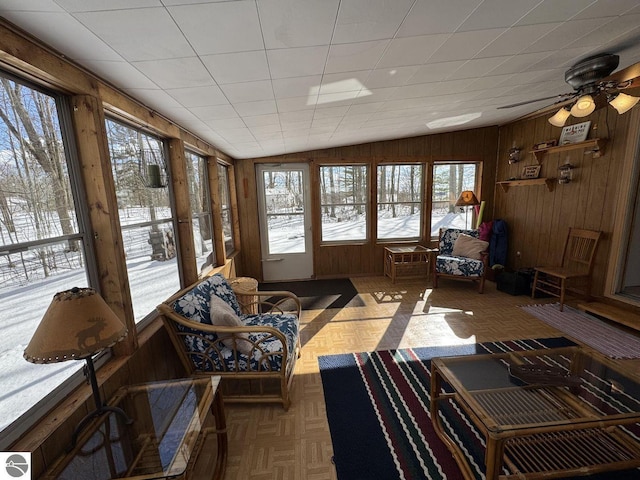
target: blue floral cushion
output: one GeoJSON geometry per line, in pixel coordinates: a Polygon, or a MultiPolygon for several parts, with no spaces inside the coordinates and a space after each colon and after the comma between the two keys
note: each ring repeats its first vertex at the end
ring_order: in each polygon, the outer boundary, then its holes
{"type": "Polygon", "coordinates": [[[474,230],[458,229],[449,228],[447,229],[442,229],[440,234],[439,249],[439,255],[451,255],[455,242],[460,234],[463,233],[476,238],[479,238],[479,234],[478,230],[474,230]]]}
{"type": "MultiPolygon", "coordinates": [[[[280,371],[282,367],[282,355],[273,355],[265,357],[265,353],[282,351],[282,345],[279,339],[267,333],[248,334],[249,340],[257,344],[250,355],[246,355],[225,345],[215,333],[206,332],[176,324],[187,349],[190,353],[191,360],[198,371],[248,371],[280,371]]],[[[298,335],[298,317],[294,314],[242,314],[235,294],[224,276],[216,274],[209,277],[174,302],[173,307],[177,313],[195,322],[211,324],[209,304],[210,295],[214,293],[229,304],[239,316],[244,325],[273,326],[284,334],[287,342],[287,348],[290,353],[289,359],[293,361],[298,335]]]]}
{"type": "Polygon", "coordinates": [[[440,234],[439,249],[439,253],[436,258],[435,265],[435,270],[440,273],[459,276],[470,277],[481,277],[484,272],[484,265],[483,261],[464,257],[453,256],[452,254],[454,245],[459,235],[463,233],[479,239],[479,234],[478,230],[471,230],[447,228],[449,229],[442,229],[440,234]]]}
{"type": "Polygon", "coordinates": [[[464,257],[460,257],[448,255],[438,255],[436,258],[436,263],[435,267],[437,272],[452,275],[468,277],[481,277],[484,272],[484,264],[481,260],[477,260],[464,257]]]}

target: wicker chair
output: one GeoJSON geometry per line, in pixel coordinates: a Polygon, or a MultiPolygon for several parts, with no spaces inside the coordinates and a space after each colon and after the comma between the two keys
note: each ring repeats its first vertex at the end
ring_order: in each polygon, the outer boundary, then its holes
{"type": "Polygon", "coordinates": [[[223,377],[224,397],[226,401],[247,402],[281,402],[286,411],[290,404],[290,391],[295,364],[300,352],[299,329],[301,305],[297,296],[290,292],[251,292],[255,301],[250,305],[241,305],[229,283],[221,274],[215,274],[180,291],[157,307],[186,371],[193,375],[219,375],[223,377]],[[215,318],[221,310],[225,310],[225,303],[236,316],[243,326],[225,326],[218,323],[215,318]],[[285,304],[292,307],[292,311],[287,311],[282,308],[285,304]],[[243,310],[260,312],[243,314],[243,310]],[[222,306],[217,299],[224,300],[222,306]]]}
{"type": "Polygon", "coordinates": [[[432,272],[433,282],[433,288],[438,288],[438,277],[445,277],[478,282],[478,289],[479,293],[483,293],[485,279],[485,275],[488,269],[488,243],[480,241],[478,237],[479,235],[477,230],[468,230],[449,228],[441,228],[439,236],[439,249],[434,259],[432,272]],[[464,256],[457,254],[456,247],[456,243],[461,234],[465,234],[474,247],[466,250],[478,250],[471,256],[464,256]]]}

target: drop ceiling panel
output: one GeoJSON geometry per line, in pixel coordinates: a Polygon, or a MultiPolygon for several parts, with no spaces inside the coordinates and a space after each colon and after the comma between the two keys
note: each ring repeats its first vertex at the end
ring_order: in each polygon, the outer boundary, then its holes
{"type": "Polygon", "coordinates": [[[322,2],[294,0],[272,0],[268,2],[258,2],[258,6],[265,47],[269,49],[323,45],[327,45],[331,40],[338,11],[339,0],[326,0],[322,2]]]}
{"type": "Polygon", "coordinates": [[[74,14],[76,18],[126,60],[132,62],[136,61],[155,60],[193,56],[195,53],[167,11],[162,8],[144,8],[120,10],[92,12],[74,14]]]}
{"type": "Polygon", "coordinates": [[[83,0],[2,0],[0,14],[151,108],[178,123],[230,155],[239,157],[262,156],[305,149],[326,147],[504,123],[552,103],[546,100],[508,110],[495,107],[572,91],[564,81],[564,70],[587,56],[607,51],[621,55],[620,69],[640,60],[640,4],[635,0],[293,0],[83,0]],[[480,117],[460,127],[428,127],[424,124],[467,113],[480,113],[480,117]]]}

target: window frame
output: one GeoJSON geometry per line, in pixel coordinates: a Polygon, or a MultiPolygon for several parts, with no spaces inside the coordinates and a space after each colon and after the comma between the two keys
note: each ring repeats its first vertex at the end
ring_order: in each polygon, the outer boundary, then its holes
{"type": "MultiPolygon", "coordinates": [[[[82,245],[85,273],[88,286],[95,289],[100,293],[100,283],[93,242],[91,238],[89,211],[80,207],[86,197],[86,186],[82,179],[80,163],[75,141],[75,136],[72,119],[72,107],[69,97],[62,93],[19,76],[0,68],[0,76],[52,98],[55,103],[66,164],[77,227],[77,232],[69,235],[62,235],[34,241],[22,242],[2,246],[2,255],[10,255],[24,251],[39,245],[48,245],[76,239],[82,245]]],[[[64,380],[1,430],[0,450],[8,450],[10,446],[35,425],[56,405],[86,381],[82,367],[64,380]]],[[[106,349],[95,358],[96,369],[111,357],[111,349],[106,349]]]]}
{"type": "MultiPolygon", "coordinates": [[[[470,189],[475,193],[477,198],[481,199],[482,168],[483,162],[479,160],[435,160],[431,166],[431,181],[429,227],[427,232],[431,241],[438,241],[439,237],[438,233],[432,235],[431,231],[433,227],[434,193],[435,181],[435,170],[438,166],[455,165],[475,165],[474,186],[470,189]]],[[[472,230],[476,220],[475,210],[474,212],[472,208],[471,219],[471,228],[472,230]]],[[[465,190],[469,189],[463,185],[462,189],[465,190]]],[[[456,199],[460,194],[462,192],[457,192],[456,199]]]]}
{"type": "Polygon", "coordinates": [[[376,197],[375,201],[376,213],[376,228],[375,237],[378,244],[410,242],[418,242],[422,240],[423,236],[423,226],[426,220],[425,214],[426,204],[426,197],[425,192],[426,188],[426,163],[417,161],[413,162],[406,162],[390,162],[378,163],[376,166],[376,180],[375,191],[376,197]],[[379,178],[379,168],[394,167],[407,167],[416,166],[421,169],[421,176],[418,188],[420,195],[419,200],[408,202],[404,201],[400,202],[379,202],[380,191],[379,178]],[[380,205],[409,205],[414,204],[420,208],[420,213],[421,217],[419,223],[418,231],[416,236],[406,237],[379,237],[379,229],[380,219],[378,215],[380,205]]]}
{"type": "MultiPolygon", "coordinates": [[[[168,206],[171,216],[149,221],[124,225],[120,222],[122,244],[125,249],[125,242],[121,232],[149,226],[157,226],[170,223],[173,234],[173,241],[175,246],[176,270],[178,281],[178,290],[185,287],[180,266],[181,258],[178,231],[178,224],[173,187],[169,158],[169,144],[168,139],[155,132],[148,129],[141,125],[122,118],[110,112],[105,117],[105,126],[111,173],[113,176],[113,162],[109,140],[109,130],[106,123],[110,121],[144,134],[157,140],[162,146],[162,153],[165,164],[167,185],[161,188],[167,188],[168,196],[168,206]]],[[[134,317],[133,319],[138,333],[156,318],[157,314],[154,308],[137,319],[135,315],[133,290],[131,286],[131,276],[126,261],[125,266],[129,282],[127,286],[131,300],[134,317]]],[[[114,190],[119,211],[120,207],[117,198],[118,187],[114,177],[114,190]]],[[[170,292],[167,296],[169,296],[174,292],[170,292]]]]}
{"type": "Polygon", "coordinates": [[[345,163],[327,163],[318,165],[318,171],[319,185],[321,185],[323,176],[322,171],[323,168],[337,168],[364,167],[364,194],[365,200],[361,203],[339,203],[335,204],[329,203],[326,204],[322,202],[323,193],[321,187],[318,187],[318,192],[319,198],[318,203],[319,207],[320,245],[340,245],[344,244],[355,245],[368,243],[370,238],[371,214],[370,210],[372,186],[371,183],[371,170],[373,165],[361,162],[347,162],[345,163]],[[364,234],[364,238],[335,240],[323,240],[323,210],[325,207],[340,206],[350,206],[354,207],[357,205],[363,205],[365,218],[364,234]]]}
{"type": "Polygon", "coordinates": [[[225,257],[230,259],[232,254],[236,253],[236,233],[234,230],[234,221],[235,223],[231,183],[232,175],[231,170],[232,166],[220,161],[217,161],[218,186],[220,202],[220,222],[221,230],[220,232],[222,236],[221,241],[225,248],[225,257]],[[225,226],[225,212],[228,212],[228,227],[230,232],[231,238],[227,241],[224,234],[225,226]],[[228,208],[224,209],[224,199],[223,190],[226,186],[225,193],[228,200],[228,208]],[[220,174],[224,171],[224,175],[220,174]],[[230,250],[228,246],[232,247],[230,250]]]}
{"type": "MultiPolygon", "coordinates": [[[[209,263],[205,263],[201,266],[197,266],[199,274],[200,275],[212,268],[218,266],[216,258],[215,237],[215,230],[213,220],[211,191],[209,179],[209,162],[207,157],[196,152],[190,149],[185,148],[185,156],[193,167],[194,158],[198,160],[198,168],[204,190],[205,203],[203,201],[203,212],[196,213],[192,203],[191,191],[189,191],[190,199],[190,206],[192,221],[192,229],[194,229],[195,222],[204,219],[208,218],[209,226],[211,230],[211,246],[212,250],[210,256],[212,261],[209,263]]],[[[190,179],[190,169],[187,165],[187,176],[190,182],[194,179],[190,179]]],[[[196,240],[194,236],[194,252],[198,250],[195,244],[196,240]]]]}

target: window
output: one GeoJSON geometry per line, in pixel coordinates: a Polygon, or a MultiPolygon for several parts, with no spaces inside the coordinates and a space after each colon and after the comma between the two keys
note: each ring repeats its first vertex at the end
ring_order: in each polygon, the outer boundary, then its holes
{"type": "Polygon", "coordinates": [[[229,166],[218,164],[219,185],[223,233],[224,236],[225,250],[227,257],[234,251],[233,224],[233,219],[231,205],[231,200],[229,180],[229,166]]]}
{"type": "Polygon", "coordinates": [[[337,166],[320,166],[320,172],[321,218],[322,242],[355,241],[362,241],[367,239],[367,202],[368,192],[367,167],[363,165],[351,165],[337,166]]]}
{"type": "Polygon", "coordinates": [[[40,322],[55,293],[72,288],[89,284],[89,273],[96,270],[87,267],[92,257],[86,254],[84,220],[77,211],[78,187],[64,135],[68,130],[63,120],[64,107],[59,98],[0,73],[0,244],[0,314],[2,334],[0,338],[0,368],[2,372],[0,407],[1,450],[6,450],[8,441],[28,422],[33,422],[39,415],[26,415],[8,429],[6,427],[56,389],[75,372],[83,367],[78,361],[34,366],[23,359],[23,351],[40,322]]]}
{"type": "Polygon", "coordinates": [[[477,193],[477,182],[479,171],[477,163],[468,163],[454,162],[452,163],[436,163],[433,167],[432,205],[431,220],[431,238],[437,238],[439,234],[439,229],[447,227],[466,229],[473,228],[474,213],[471,207],[456,207],[455,204],[462,191],[469,190],[477,193]]]}
{"type": "Polygon", "coordinates": [[[377,203],[378,217],[377,236],[378,240],[403,239],[416,239],[420,238],[422,214],[423,168],[422,164],[393,164],[378,166],[377,177],[377,203]]]}
{"type": "Polygon", "coordinates": [[[137,323],[154,310],[156,305],[180,289],[173,221],[166,169],[165,146],[161,140],[135,128],[107,119],[107,134],[126,259],[129,284],[135,319],[137,323]]]}
{"type": "Polygon", "coordinates": [[[207,162],[205,158],[188,151],[185,154],[187,161],[187,174],[189,182],[189,190],[192,215],[192,225],[194,240],[194,245],[197,264],[201,272],[207,267],[215,264],[213,236],[208,177],[207,172],[207,162]]]}

